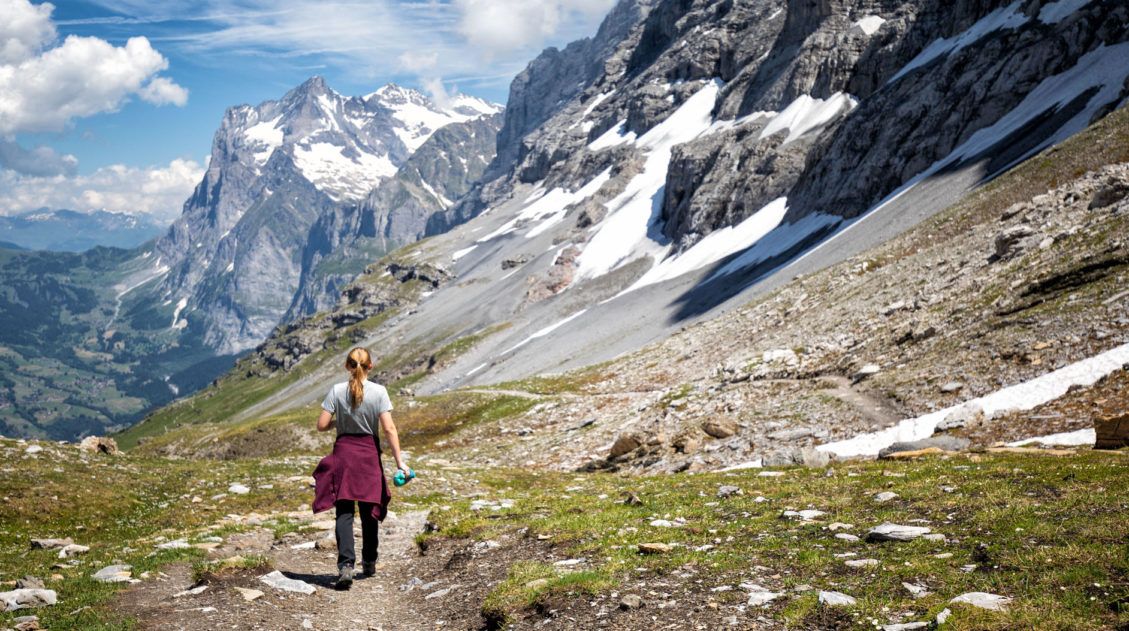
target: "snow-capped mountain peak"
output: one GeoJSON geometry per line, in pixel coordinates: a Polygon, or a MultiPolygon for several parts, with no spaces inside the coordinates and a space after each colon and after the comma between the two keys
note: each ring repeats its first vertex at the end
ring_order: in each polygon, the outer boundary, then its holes
{"type": "Polygon", "coordinates": [[[436,131],[444,126],[498,113],[502,107],[467,95],[455,95],[444,109],[420,92],[391,83],[364,97],[346,97],[331,89],[321,77],[313,77],[289,92],[280,101],[267,101],[256,107],[243,106],[228,114],[236,118],[236,159],[260,172],[277,150],[287,151],[302,175],[334,201],[353,202],[361,200],[382,180],[390,176],[436,131]]]}

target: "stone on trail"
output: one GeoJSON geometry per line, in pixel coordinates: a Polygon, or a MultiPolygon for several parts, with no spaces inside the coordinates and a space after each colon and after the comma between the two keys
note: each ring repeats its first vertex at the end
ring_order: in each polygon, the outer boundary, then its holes
{"type": "Polygon", "coordinates": [[[292,592],[306,594],[313,594],[316,590],[315,586],[305,582],[286,577],[281,571],[276,570],[260,577],[260,581],[276,589],[292,592]]]}
{"type": "Polygon", "coordinates": [[[979,608],[996,611],[1006,611],[1008,605],[1013,599],[1004,596],[983,592],[970,592],[960,595],[950,600],[952,604],[962,603],[971,605],[979,608]]]}
{"type": "Polygon", "coordinates": [[[757,584],[742,584],[749,592],[749,597],[747,603],[748,606],[764,607],[772,601],[782,596],[784,593],[773,592],[757,584]]]}
{"type": "Polygon", "coordinates": [[[922,536],[930,533],[931,529],[927,527],[909,526],[890,523],[883,523],[867,532],[865,539],[869,542],[896,541],[911,541],[922,536]]]}
{"type": "Polygon", "coordinates": [[[303,542],[305,543],[294,544],[290,546],[290,549],[295,550],[310,550],[315,549],[317,542],[315,541],[303,542]]]}
{"type": "Polygon", "coordinates": [[[908,623],[903,623],[882,625],[881,627],[882,631],[910,631],[918,629],[927,629],[931,625],[927,622],[912,622],[908,623]]]}
{"type": "Polygon", "coordinates": [[[188,596],[193,596],[198,595],[209,589],[209,585],[201,585],[196,587],[195,587],[178,592],[173,595],[173,598],[180,598],[188,596]]]}
{"type": "Polygon", "coordinates": [[[235,494],[242,495],[246,494],[250,492],[250,488],[240,483],[232,483],[228,488],[228,492],[235,494]]]}
{"type": "Polygon", "coordinates": [[[57,601],[57,595],[54,590],[40,589],[28,589],[24,588],[0,593],[0,602],[3,602],[5,611],[14,611],[20,609],[55,605],[57,601]]]}
{"type": "Polygon", "coordinates": [[[819,603],[829,606],[852,606],[858,603],[856,599],[843,593],[835,591],[820,591],[818,597],[819,603]]]}
{"type": "Polygon", "coordinates": [[[940,391],[943,393],[954,393],[959,391],[963,389],[964,385],[963,383],[956,381],[950,381],[940,386],[940,391]]]}
{"type": "Polygon", "coordinates": [[[896,493],[887,491],[878,493],[874,497],[874,501],[881,503],[890,501],[900,496],[896,493]]]}
{"type": "Polygon", "coordinates": [[[639,553],[648,555],[663,554],[670,552],[672,550],[672,546],[664,543],[659,543],[642,543],[638,544],[638,549],[639,553]]]}
{"type": "Polygon", "coordinates": [[[850,542],[856,542],[860,538],[852,534],[846,533],[838,533],[833,536],[838,539],[850,542]]]}
{"type": "Polygon", "coordinates": [[[242,596],[245,601],[250,602],[264,596],[264,592],[259,590],[239,587],[235,587],[235,590],[242,596]]]}
{"type": "Polygon", "coordinates": [[[101,569],[91,577],[100,582],[110,583],[125,582],[129,581],[131,577],[131,566],[127,565],[111,565],[101,569]]]}
{"type": "Polygon", "coordinates": [[[643,602],[640,596],[633,594],[624,595],[620,602],[620,609],[637,609],[643,606],[643,602]]]}

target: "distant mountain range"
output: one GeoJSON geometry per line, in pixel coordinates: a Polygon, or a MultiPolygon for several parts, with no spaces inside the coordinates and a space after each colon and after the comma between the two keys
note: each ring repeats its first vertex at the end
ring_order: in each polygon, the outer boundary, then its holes
{"type": "Polygon", "coordinates": [[[33,211],[11,216],[0,216],[0,247],[14,246],[21,249],[69,252],[81,252],[97,246],[132,248],[158,236],[166,229],[167,225],[144,215],[138,216],[101,210],[87,213],[63,209],[55,210],[42,208],[33,211]]]}

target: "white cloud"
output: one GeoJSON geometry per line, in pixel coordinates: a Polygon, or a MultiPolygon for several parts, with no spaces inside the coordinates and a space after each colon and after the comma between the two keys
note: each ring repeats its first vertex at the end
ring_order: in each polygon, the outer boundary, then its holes
{"type": "Polygon", "coordinates": [[[170,221],[179,215],[183,204],[203,175],[204,168],[194,160],[175,159],[166,166],[141,168],[113,165],[101,168],[90,174],[76,176],[32,177],[21,175],[11,170],[0,171],[0,211],[8,215],[44,207],[88,211],[102,209],[133,214],[147,214],[170,221]]]}
{"type": "Polygon", "coordinates": [[[26,0],[0,0],[0,36],[0,64],[9,64],[19,62],[33,56],[44,46],[55,38],[55,29],[49,18],[54,6],[48,3],[33,5],[26,0]]]}
{"type": "Polygon", "coordinates": [[[14,142],[0,139],[0,169],[9,169],[25,175],[38,176],[71,175],[75,173],[78,161],[73,155],[57,153],[54,149],[44,146],[39,146],[29,150],[14,142]]]}
{"type": "Polygon", "coordinates": [[[611,7],[613,0],[455,0],[455,5],[460,11],[459,30],[469,43],[490,55],[521,49],[544,42],[559,30],[563,21],[589,21],[606,13],[611,7]]]}
{"type": "Polygon", "coordinates": [[[416,51],[406,51],[399,56],[399,65],[406,70],[413,72],[418,72],[434,68],[438,63],[438,53],[435,51],[425,53],[416,51]]]}
{"type": "Polygon", "coordinates": [[[0,112],[0,137],[26,132],[60,131],[73,119],[116,110],[133,94],[156,104],[170,103],[184,105],[188,91],[167,79],[156,75],[168,67],[168,61],[143,37],[130,38],[124,46],[115,46],[100,38],[69,36],[60,45],[49,47],[54,39],[54,29],[48,19],[52,6],[48,4],[33,6],[26,0],[0,0],[0,8],[17,16],[12,23],[0,22],[0,112]]]}

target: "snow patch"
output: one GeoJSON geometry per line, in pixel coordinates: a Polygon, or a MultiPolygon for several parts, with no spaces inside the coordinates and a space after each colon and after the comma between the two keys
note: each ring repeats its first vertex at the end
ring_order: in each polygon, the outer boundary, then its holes
{"type": "Polygon", "coordinates": [[[869,15],[853,23],[851,27],[851,31],[868,36],[872,35],[880,29],[881,25],[885,23],[885,19],[879,16],[869,15]]]}
{"type": "Polygon", "coordinates": [[[624,120],[588,144],[588,150],[595,152],[622,144],[631,143],[636,140],[636,136],[635,132],[626,132],[626,120],[624,120]]]}
{"type": "Polygon", "coordinates": [[[787,129],[788,134],[781,146],[788,145],[810,131],[820,128],[833,120],[842,113],[851,112],[858,104],[858,100],[846,93],[838,92],[825,99],[817,99],[807,95],[800,95],[782,111],[770,120],[760,133],[759,138],[764,139],[787,129]]]}
{"type": "Polygon", "coordinates": [[[364,198],[382,179],[394,175],[397,168],[386,155],[381,155],[359,152],[352,156],[345,156],[346,148],[326,142],[315,142],[294,146],[294,162],[304,176],[320,190],[324,192],[336,201],[350,200],[357,201],[364,198]]]}
{"type": "Polygon", "coordinates": [[[1061,21],[1089,4],[1093,0],[1060,0],[1044,5],[1041,9],[1038,15],[1038,20],[1046,24],[1053,24],[1061,21]]]}
{"type": "Polygon", "coordinates": [[[817,446],[817,450],[831,453],[842,458],[877,455],[880,450],[896,442],[920,440],[931,436],[939,423],[949,415],[966,406],[976,406],[983,411],[985,418],[991,418],[1003,412],[1028,410],[1063,396],[1071,386],[1090,386],[1103,377],[1119,369],[1129,361],[1129,344],[1124,344],[1103,353],[1071,364],[1060,369],[975,399],[915,418],[903,420],[894,426],[877,432],[862,434],[850,439],[817,446]]]}
{"type": "Polygon", "coordinates": [[[708,130],[713,122],[711,113],[721,85],[719,79],[707,83],[665,120],[638,138],[637,145],[648,151],[643,169],[627,185],[622,193],[606,204],[609,213],[578,259],[576,280],[598,277],[637,256],[661,254],[663,246],[649,236],[650,230],[657,222],[672,149],[676,145],[692,140],[708,130]]]}
{"type": "Polygon", "coordinates": [[[178,319],[181,313],[187,305],[188,301],[187,296],[179,300],[176,305],[170,326],[170,328],[177,329],[183,329],[187,327],[187,321],[178,319]]]}
{"type": "Polygon", "coordinates": [[[504,351],[503,355],[507,354],[521,347],[534,340],[545,336],[584,314],[588,309],[583,309],[567,317],[532,334],[517,344],[504,351]]]}
{"type": "Polygon", "coordinates": [[[737,225],[713,231],[684,252],[663,259],[620,295],[653,284],[675,278],[715,262],[749,247],[767,235],[779,225],[787,210],[787,198],[781,197],[769,203],[737,225]]]}
{"type": "Polygon", "coordinates": [[[1022,0],[1017,0],[1008,6],[999,8],[980,19],[964,32],[949,38],[940,38],[934,41],[909,62],[890,79],[889,83],[895,82],[910,71],[925,65],[938,58],[961,50],[966,47],[975,43],[989,34],[1004,29],[1014,29],[1026,23],[1029,19],[1022,11],[1022,0]]]}
{"type": "Polygon", "coordinates": [[[1012,442],[1007,444],[1010,447],[1020,447],[1036,443],[1048,446],[1091,446],[1095,444],[1096,440],[1096,432],[1094,427],[1075,431],[1058,433],[1044,436],[1030,438],[1012,442]]]}
{"type": "Polygon", "coordinates": [[[274,150],[283,144],[284,134],[282,129],[276,128],[282,117],[282,114],[269,121],[260,122],[244,130],[243,136],[257,146],[258,150],[253,155],[256,165],[260,167],[265,164],[274,150]]]}
{"type": "Polygon", "coordinates": [[[470,246],[456,251],[452,255],[452,261],[456,261],[462,258],[477,248],[477,243],[470,246]]]}

